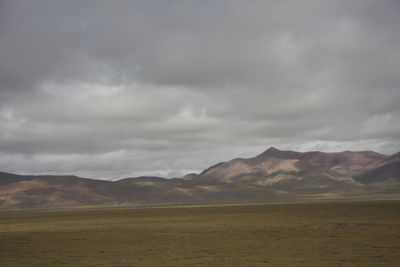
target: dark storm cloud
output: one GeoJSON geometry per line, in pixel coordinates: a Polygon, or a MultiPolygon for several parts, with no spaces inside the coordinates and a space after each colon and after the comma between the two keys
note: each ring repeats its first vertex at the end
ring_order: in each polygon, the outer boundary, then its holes
{"type": "Polygon", "coordinates": [[[270,145],[295,150],[317,149],[326,151],[371,149],[386,153],[396,153],[400,146],[400,76],[397,72],[400,68],[400,3],[396,1],[188,1],[10,1],[0,1],[0,170],[22,172],[71,173],[109,178],[129,175],[152,174],[178,176],[190,171],[198,171],[217,161],[254,155],[270,145]]]}

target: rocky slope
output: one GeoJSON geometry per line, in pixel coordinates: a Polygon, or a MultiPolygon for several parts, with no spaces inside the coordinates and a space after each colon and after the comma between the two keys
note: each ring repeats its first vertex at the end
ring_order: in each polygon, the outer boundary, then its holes
{"type": "Polygon", "coordinates": [[[181,179],[166,179],[158,177],[147,177],[129,178],[116,181],[107,181],[81,178],[74,176],[42,176],[18,175],[7,173],[0,173],[0,208],[41,208],[65,206],[90,205],[150,204],[173,203],[203,203],[226,202],[262,201],[310,196],[356,196],[376,194],[395,194],[400,193],[400,153],[389,156],[370,151],[354,152],[348,151],[336,153],[282,151],[272,147],[256,157],[245,159],[240,158],[214,165],[199,174],[189,174],[181,179]]]}

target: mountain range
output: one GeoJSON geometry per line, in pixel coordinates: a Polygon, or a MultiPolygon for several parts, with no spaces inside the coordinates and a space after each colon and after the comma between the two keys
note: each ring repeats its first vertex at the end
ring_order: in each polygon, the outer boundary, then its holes
{"type": "Polygon", "coordinates": [[[302,198],[354,197],[375,196],[387,196],[400,193],[400,152],[393,155],[385,155],[371,151],[323,153],[318,151],[306,152],[284,151],[271,147],[264,152],[253,158],[237,158],[227,162],[222,162],[208,168],[198,174],[188,174],[181,178],[168,179],[159,177],[145,177],[127,178],[115,181],[98,180],[71,176],[48,176],[22,175],[0,172],[0,209],[31,208],[45,208],[88,205],[141,205],[197,203],[232,203],[252,201],[278,201],[302,198]]]}

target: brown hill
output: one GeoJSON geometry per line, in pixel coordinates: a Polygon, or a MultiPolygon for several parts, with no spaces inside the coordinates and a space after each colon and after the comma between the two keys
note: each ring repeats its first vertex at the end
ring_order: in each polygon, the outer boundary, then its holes
{"type": "Polygon", "coordinates": [[[336,153],[324,153],[316,151],[303,153],[292,151],[282,151],[272,147],[261,154],[253,158],[245,159],[235,159],[225,163],[219,163],[207,169],[195,177],[195,179],[212,179],[236,181],[251,181],[259,185],[270,186],[282,184],[293,185],[298,184],[304,186],[314,184],[318,187],[329,185],[346,183],[351,184],[357,184],[353,177],[381,166],[389,156],[370,151],[354,152],[347,151],[336,153]]]}
{"type": "Polygon", "coordinates": [[[400,192],[400,153],[390,156],[377,153],[372,151],[327,153],[316,151],[308,152],[282,151],[272,147],[255,157],[246,159],[239,158],[226,162],[222,162],[208,168],[199,174],[189,174],[180,179],[168,179],[157,177],[147,177],[129,178],[116,181],[109,181],[89,179],[72,176],[44,176],[18,175],[7,173],[0,173],[0,208],[42,208],[62,206],[91,205],[103,204],[108,205],[134,204],[191,203],[230,202],[279,200],[306,196],[357,196],[375,194],[391,194],[400,192]]]}

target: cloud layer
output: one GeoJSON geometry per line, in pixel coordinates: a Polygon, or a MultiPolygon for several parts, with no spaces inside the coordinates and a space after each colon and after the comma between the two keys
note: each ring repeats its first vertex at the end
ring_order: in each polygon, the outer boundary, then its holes
{"type": "Polygon", "coordinates": [[[284,149],[333,151],[369,149],[388,154],[400,151],[400,3],[395,1],[283,1],[39,1],[0,1],[0,170],[21,173],[64,173],[111,179],[127,176],[146,175],[180,176],[187,172],[198,171],[218,161],[256,155],[271,145],[284,149]]]}

